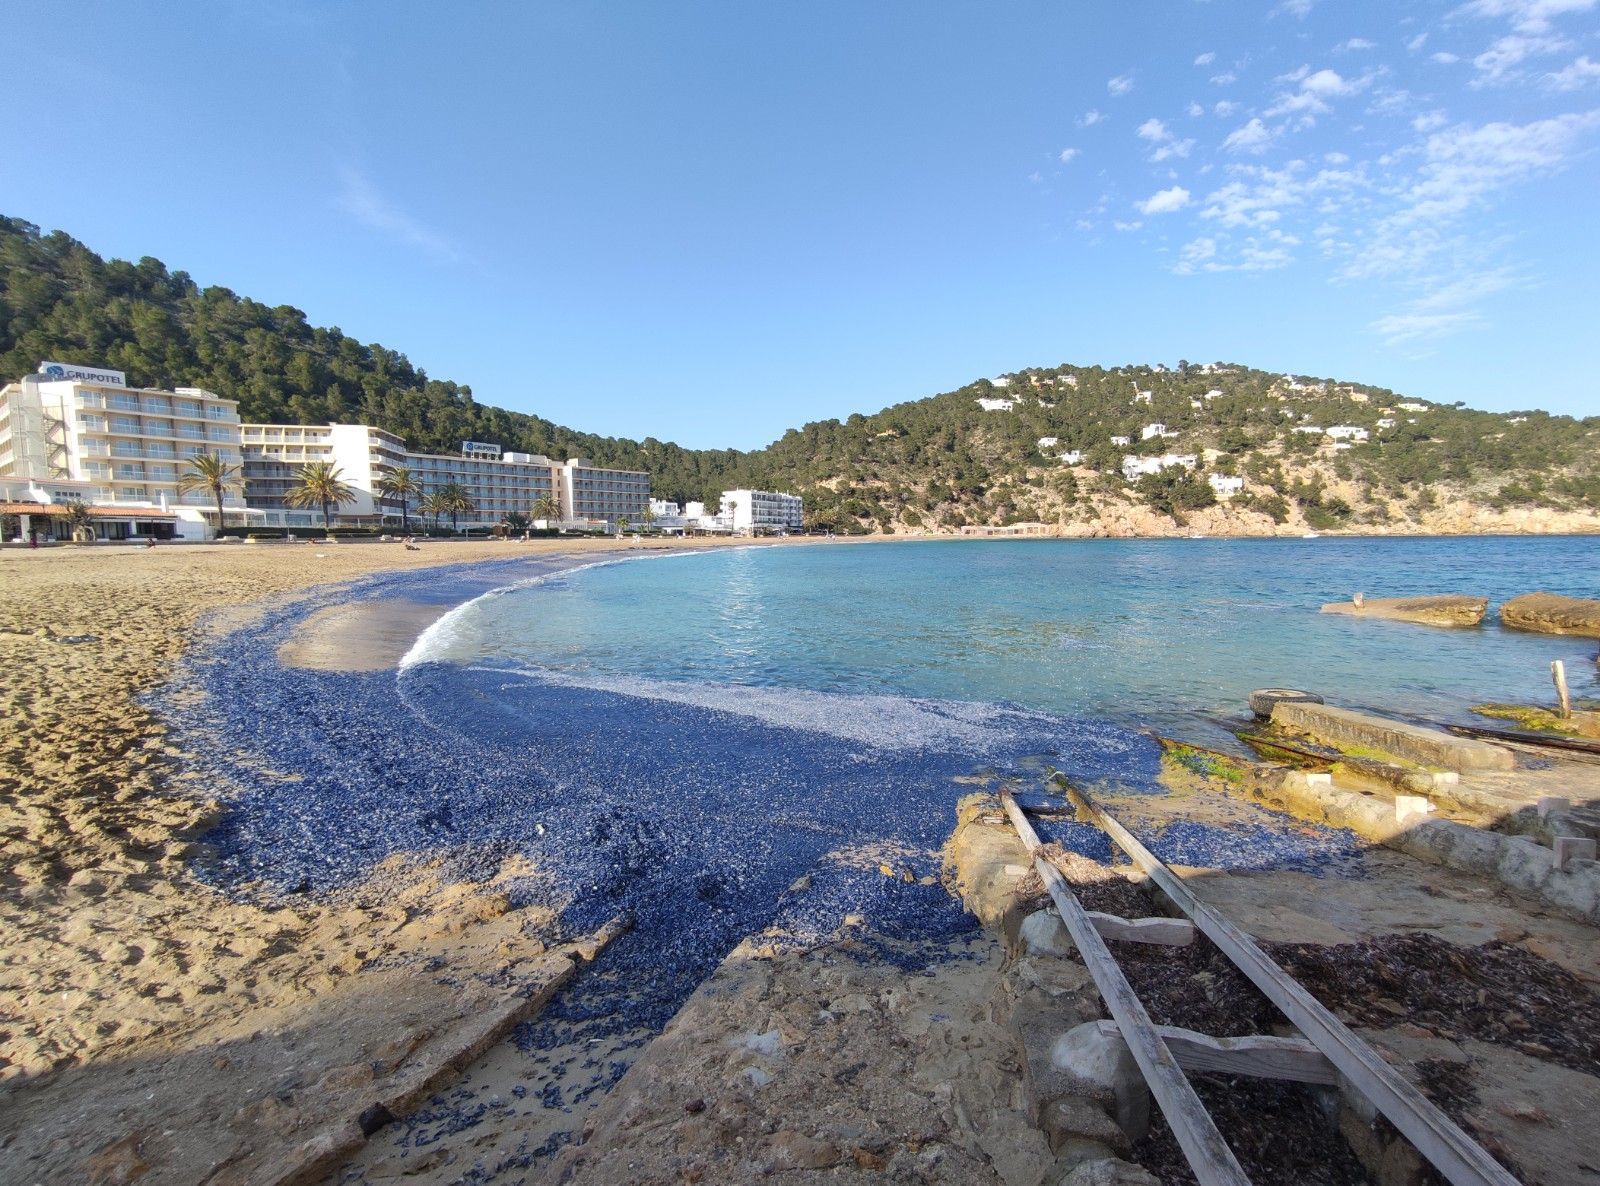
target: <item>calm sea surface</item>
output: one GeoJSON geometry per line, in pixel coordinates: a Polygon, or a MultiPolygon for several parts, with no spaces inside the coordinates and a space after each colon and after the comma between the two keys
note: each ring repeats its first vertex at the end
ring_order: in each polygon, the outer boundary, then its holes
{"type": "Polygon", "coordinates": [[[474,602],[455,614],[420,645],[415,657],[475,664],[502,663],[556,675],[570,685],[613,688],[624,678],[637,693],[648,683],[699,685],[698,702],[737,711],[752,687],[999,703],[1078,717],[1171,725],[1242,711],[1248,690],[1264,686],[1304,687],[1337,701],[1457,720],[1478,700],[1549,700],[1549,660],[1566,659],[1576,695],[1595,694],[1594,642],[1504,631],[1492,616],[1499,600],[1533,590],[1600,596],[1600,538],[1330,539],[1283,541],[946,541],[746,549],[592,568],[474,602]],[[1371,596],[1456,592],[1490,596],[1491,619],[1482,629],[1452,630],[1318,614],[1318,606],[1360,590],[1371,596]]]}

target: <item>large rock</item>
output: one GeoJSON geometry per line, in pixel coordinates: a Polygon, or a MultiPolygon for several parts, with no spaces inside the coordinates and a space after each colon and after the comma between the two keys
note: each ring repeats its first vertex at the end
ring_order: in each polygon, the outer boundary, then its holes
{"type": "Polygon", "coordinates": [[[1516,629],[1542,633],[1600,638],[1600,600],[1575,598],[1544,592],[1538,592],[1518,596],[1502,604],[1499,612],[1502,625],[1516,629]]]}
{"type": "Polygon", "coordinates": [[[1488,598],[1451,594],[1392,598],[1364,598],[1358,606],[1354,601],[1323,604],[1322,613],[1391,620],[1398,620],[1436,626],[1463,627],[1479,625],[1485,616],[1488,598]]]}

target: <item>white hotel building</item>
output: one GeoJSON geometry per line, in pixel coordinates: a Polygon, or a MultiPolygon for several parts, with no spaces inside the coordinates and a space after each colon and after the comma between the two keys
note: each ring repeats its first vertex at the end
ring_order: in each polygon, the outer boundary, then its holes
{"type": "Polygon", "coordinates": [[[543,456],[503,451],[498,444],[464,441],[459,455],[410,452],[399,436],[371,426],[334,424],[313,426],[249,424],[242,426],[246,501],[265,513],[266,528],[321,526],[320,508],[291,508],[286,499],[303,465],[318,461],[333,464],[357,498],[335,509],[336,520],[346,525],[374,526],[402,519],[399,503],[382,499],[379,488],[384,476],[400,467],[408,468],[420,492],[409,500],[409,516],[418,520],[417,499],[451,483],[461,487],[476,509],[458,518],[463,527],[491,527],[512,511],[534,518],[536,505],[547,498],[556,505],[561,526],[593,529],[641,516],[650,499],[648,473],[605,469],[576,458],[563,465],[543,456]]]}
{"type": "MultiPolygon", "coordinates": [[[[22,533],[38,532],[42,538],[67,538],[62,503],[81,502],[89,507],[97,539],[123,539],[133,537],[203,539],[212,534],[215,500],[204,491],[178,495],[178,480],[192,454],[217,453],[229,465],[241,463],[238,403],[197,387],[166,391],[128,387],[124,372],[47,362],[38,371],[0,389],[0,501],[5,513],[23,520],[22,533]]],[[[224,510],[244,521],[247,511],[237,492],[224,499],[224,510]]]]}
{"type": "Polygon", "coordinates": [[[803,499],[794,494],[742,489],[723,491],[718,518],[734,533],[748,533],[797,531],[803,529],[803,499]]]}

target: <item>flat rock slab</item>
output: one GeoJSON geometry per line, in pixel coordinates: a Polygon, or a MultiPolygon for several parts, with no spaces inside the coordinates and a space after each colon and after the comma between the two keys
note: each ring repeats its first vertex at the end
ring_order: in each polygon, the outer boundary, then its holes
{"type": "Polygon", "coordinates": [[[1486,613],[1488,598],[1464,595],[1445,594],[1437,595],[1391,598],[1365,598],[1360,606],[1351,601],[1322,604],[1321,613],[1390,620],[1397,620],[1443,627],[1467,627],[1480,625],[1486,613]]]}
{"type": "Polygon", "coordinates": [[[1459,771],[1480,770],[1512,770],[1516,764],[1512,752],[1502,747],[1349,709],[1310,703],[1279,703],[1273,710],[1272,721],[1279,726],[1305,733],[1336,746],[1357,746],[1370,748],[1424,765],[1459,771]]]}
{"type": "Polygon", "coordinates": [[[1536,592],[1515,597],[1502,604],[1500,612],[1501,625],[1520,630],[1542,633],[1600,638],[1600,600],[1576,598],[1543,592],[1536,592]]]}

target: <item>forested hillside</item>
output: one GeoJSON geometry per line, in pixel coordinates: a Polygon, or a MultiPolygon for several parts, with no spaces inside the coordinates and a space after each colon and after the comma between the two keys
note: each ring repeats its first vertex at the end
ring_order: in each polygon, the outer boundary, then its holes
{"type": "Polygon", "coordinates": [[[1194,523],[1209,530],[1487,529],[1515,511],[1534,529],[1583,526],[1600,510],[1600,416],[1581,420],[1535,411],[1494,414],[1416,401],[1384,389],[1218,363],[1104,368],[1065,365],[979,380],[957,390],[840,421],[808,423],[761,451],[689,450],[670,443],[597,437],[534,416],[478,404],[468,386],[427,376],[397,351],[308,324],[300,309],[264,305],[220,287],[204,288],[157,260],[107,261],[61,231],[46,235],[20,219],[0,218],[0,378],[15,378],[49,357],[122,369],[138,386],[202,386],[237,400],[246,421],[369,422],[403,435],[414,448],[452,452],[463,439],[493,441],[509,449],[650,471],[657,496],[712,501],[729,485],[787,489],[804,494],[813,522],[840,530],[952,530],[967,525],[1041,521],[1082,535],[1194,523]],[[1123,477],[1128,457],[1167,460],[1160,472],[1123,477]],[[1220,508],[1212,476],[1242,478],[1242,488],[1220,508]],[[1343,440],[1314,430],[1342,429],[1343,440]]]}

